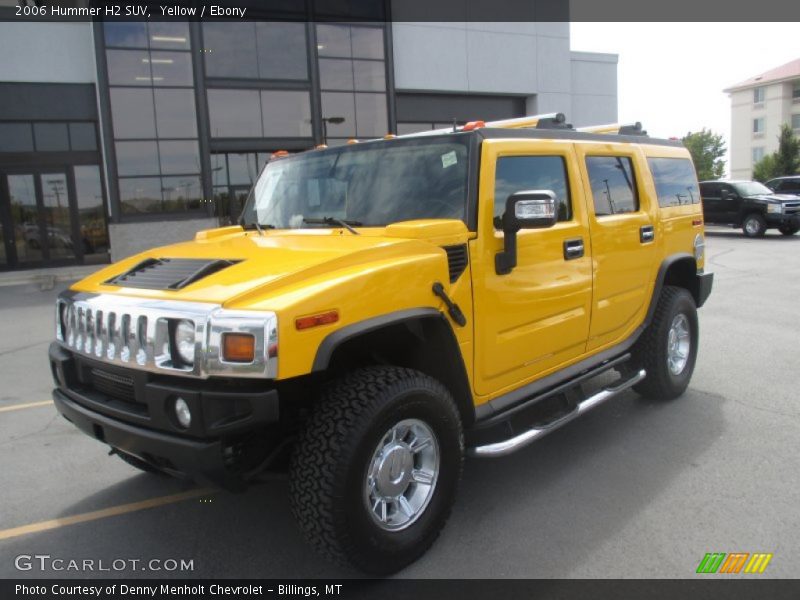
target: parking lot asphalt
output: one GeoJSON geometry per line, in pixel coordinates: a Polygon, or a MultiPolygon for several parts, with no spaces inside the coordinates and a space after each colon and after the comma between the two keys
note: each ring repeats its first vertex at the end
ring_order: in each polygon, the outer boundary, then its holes
{"type": "MultiPolygon", "coordinates": [[[[746,240],[738,230],[713,229],[707,235],[707,269],[716,273],[713,294],[700,312],[700,355],[689,391],[679,399],[665,403],[646,401],[630,391],[524,450],[502,459],[468,459],[454,512],[440,539],[429,553],[398,577],[691,578],[706,552],[766,552],[774,555],[762,577],[797,577],[800,557],[800,474],[798,379],[800,292],[800,235],[786,238],[770,231],[764,239],[746,240]]],[[[292,578],[358,576],[321,560],[304,544],[290,514],[285,479],[278,478],[241,494],[202,490],[182,481],[138,473],[61,418],[50,403],[51,379],[45,354],[53,335],[53,300],[58,290],[43,292],[31,287],[0,288],[0,516],[0,577],[259,577],[292,578]],[[61,559],[94,560],[95,571],[16,570],[19,555],[45,555],[61,559]],[[97,572],[119,559],[193,559],[193,571],[143,571],[140,566],[97,572]]]]}

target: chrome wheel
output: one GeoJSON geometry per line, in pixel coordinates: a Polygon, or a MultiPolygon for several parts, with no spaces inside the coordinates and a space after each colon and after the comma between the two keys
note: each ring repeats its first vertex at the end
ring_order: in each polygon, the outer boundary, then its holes
{"type": "Polygon", "coordinates": [[[668,368],[673,375],[677,375],[681,374],[686,366],[689,359],[691,347],[691,342],[690,327],[688,319],[685,314],[682,313],[675,316],[671,324],[668,335],[667,345],[667,356],[668,368]]]}
{"type": "Polygon", "coordinates": [[[760,228],[758,222],[754,219],[748,219],[745,223],[745,229],[747,233],[751,235],[755,235],[759,232],[760,228]]]}
{"type": "Polygon", "coordinates": [[[416,419],[407,419],[397,423],[386,433],[378,444],[369,463],[365,484],[364,497],[368,512],[375,523],[384,530],[397,531],[409,527],[421,516],[431,499],[437,482],[440,465],[440,454],[438,441],[432,429],[423,421],[416,419]]]}

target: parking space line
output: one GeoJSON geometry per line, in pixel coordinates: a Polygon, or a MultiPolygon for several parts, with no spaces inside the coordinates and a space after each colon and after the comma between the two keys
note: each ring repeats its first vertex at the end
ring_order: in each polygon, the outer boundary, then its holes
{"type": "Polygon", "coordinates": [[[0,540],[4,540],[72,525],[125,514],[166,505],[210,494],[215,491],[210,488],[199,488],[180,493],[112,507],[86,513],[39,522],[3,530],[0,530],[0,540]]]}
{"type": "Polygon", "coordinates": [[[53,404],[52,400],[48,400],[46,401],[42,401],[19,404],[2,407],[0,407],[0,413],[29,408],[39,407],[53,404]]]}

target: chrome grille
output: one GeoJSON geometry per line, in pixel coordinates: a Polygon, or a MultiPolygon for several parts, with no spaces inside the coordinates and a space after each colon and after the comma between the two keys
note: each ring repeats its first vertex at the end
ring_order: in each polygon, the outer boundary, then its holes
{"type": "Polygon", "coordinates": [[[783,204],[785,214],[795,214],[800,213],[800,202],[790,202],[783,204]]]}
{"type": "Polygon", "coordinates": [[[56,338],[66,347],[85,356],[110,364],[159,372],[165,371],[187,376],[204,377],[215,375],[273,378],[277,376],[277,357],[269,352],[269,346],[277,343],[277,317],[273,312],[230,311],[213,304],[175,301],[154,300],[112,295],[76,294],[69,292],[58,298],[56,313],[56,338]],[[223,360],[220,348],[222,333],[226,331],[240,331],[252,334],[256,339],[256,359],[251,363],[228,363],[223,360]],[[170,323],[188,319],[195,326],[195,349],[193,365],[189,366],[173,359],[170,343],[170,323]]]}

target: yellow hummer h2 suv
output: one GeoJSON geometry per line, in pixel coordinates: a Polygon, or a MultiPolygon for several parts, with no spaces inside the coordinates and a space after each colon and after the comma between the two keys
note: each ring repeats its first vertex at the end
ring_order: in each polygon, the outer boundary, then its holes
{"type": "Polygon", "coordinates": [[[560,113],[382,139],[273,158],[260,173],[237,225],[197,233],[193,241],[159,248],[120,261],[76,283],[56,300],[56,340],[49,349],[56,408],[72,423],[136,467],[240,489],[266,471],[288,467],[293,512],[308,539],[326,556],[373,574],[393,573],[421,556],[439,535],[454,500],[465,454],[492,458],[512,453],[630,387],[647,396],[670,399],[684,392],[692,375],[699,345],[697,311],[711,292],[712,275],[704,272],[704,234],[699,190],[690,155],[678,141],[650,139],[639,125],[573,129],[560,113]]]}

